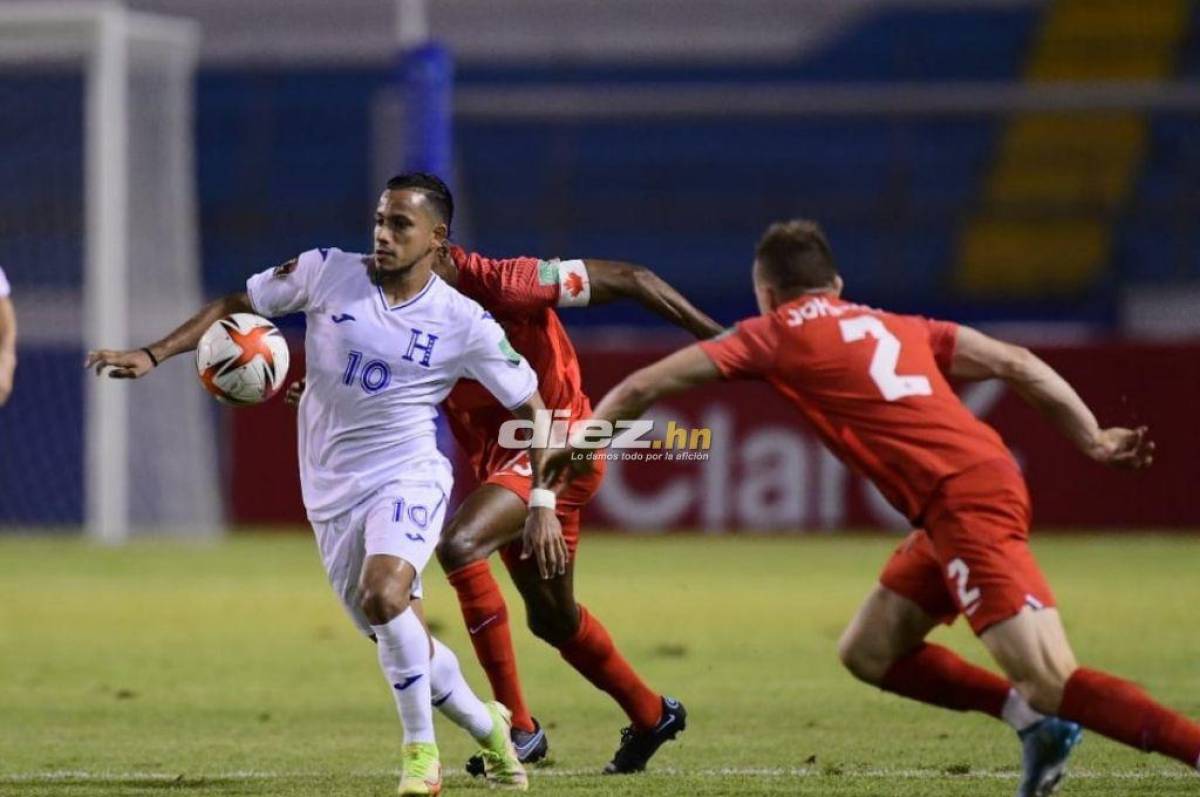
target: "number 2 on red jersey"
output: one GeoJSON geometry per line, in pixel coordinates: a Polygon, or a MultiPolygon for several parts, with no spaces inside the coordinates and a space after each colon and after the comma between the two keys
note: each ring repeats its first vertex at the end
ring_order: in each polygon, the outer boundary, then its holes
{"type": "Polygon", "coordinates": [[[869,368],[870,375],[886,401],[895,401],[910,396],[926,396],[932,394],[932,387],[928,377],[917,375],[899,375],[896,371],[901,350],[900,341],[887,329],[882,320],[874,316],[865,315],[841,320],[839,324],[843,339],[847,343],[860,341],[869,336],[875,339],[877,343],[869,368]]]}

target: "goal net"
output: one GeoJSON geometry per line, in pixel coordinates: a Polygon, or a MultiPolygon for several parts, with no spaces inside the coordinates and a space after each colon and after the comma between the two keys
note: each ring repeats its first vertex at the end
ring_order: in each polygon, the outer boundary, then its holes
{"type": "Polygon", "coordinates": [[[155,338],[193,312],[201,302],[192,153],[192,93],[199,32],[188,22],[131,12],[116,4],[33,2],[0,4],[0,222],[0,263],[9,277],[19,324],[18,365],[13,396],[0,411],[0,530],[85,529],[100,540],[118,541],[133,533],[214,533],[223,515],[214,448],[215,415],[196,383],[186,356],[166,363],[152,377],[134,382],[92,378],[81,369],[85,351],[96,347],[125,348],[155,338]]]}

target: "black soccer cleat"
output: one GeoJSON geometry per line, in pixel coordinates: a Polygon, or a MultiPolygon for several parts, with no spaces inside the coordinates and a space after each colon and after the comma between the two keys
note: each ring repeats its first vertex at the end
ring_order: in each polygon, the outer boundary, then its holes
{"type": "Polygon", "coordinates": [[[603,770],[605,774],[626,774],[644,771],[647,763],[664,743],[675,738],[678,734],[686,729],[687,711],[681,703],[671,698],[662,697],[663,712],[660,721],[652,730],[640,731],[631,726],[623,728],[621,743],[612,760],[603,770]]]}
{"type": "MultiPolygon", "coordinates": [[[[526,731],[515,727],[511,728],[510,735],[519,759],[523,764],[532,764],[542,760],[547,756],[549,748],[548,739],[545,732],[536,719],[534,719],[534,732],[526,731]]],[[[465,772],[474,777],[485,777],[484,762],[482,756],[476,754],[469,759],[465,766],[465,772]]]]}

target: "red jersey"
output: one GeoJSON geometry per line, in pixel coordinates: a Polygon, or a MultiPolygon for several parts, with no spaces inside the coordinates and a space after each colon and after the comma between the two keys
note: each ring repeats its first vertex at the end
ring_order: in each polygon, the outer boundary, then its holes
{"type": "MultiPolygon", "coordinates": [[[[481,304],[504,329],[512,346],[525,357],[538,376],[539,393],[548,409],[568,409],[571,420],[590,416],[590,402],[582,389],[577,355],[554,307],[586,305],[591,293],[583,261],[539,260],[535,258],[490,259],[453,246],[450,253],[458,269],[457,290],[481,304]]],[[[444,403],[450,427],[459,445],[463,447],[480,481],[512,459],[517,452],[501,448],[496,444],[500,424],[514,417],[474,380],[460,380],[444,403]]]]}
{"type": "Polygon", "coordinates": [[[797,406],[831,450],[845,462],[872,480],[896,508],[917,524],[942,479],[976,465],[1012,457],[997,433],[967,410],[945,379],[955,349],[956,324],[894,314],[843,301],[832,294],[808,294],[784,305],[771,314],[743,321],[723,336],[699,344],[727,379],[764,378],[797,406]]]}

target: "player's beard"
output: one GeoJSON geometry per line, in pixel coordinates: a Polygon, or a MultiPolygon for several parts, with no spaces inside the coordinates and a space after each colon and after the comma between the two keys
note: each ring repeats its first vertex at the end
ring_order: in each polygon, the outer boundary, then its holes
{"type": "Polygon", "coordinates": [[[368,277],[372,284],[381,287],[392,281],[403,280],[421,260],[429,255],[434,250],[432,246],[424,253],[408,263],[392,269],[380,269],[375,255],[370,256],[367,260],[368,277]]]}

